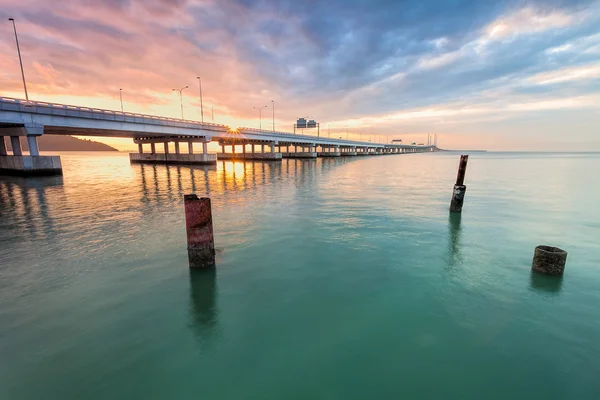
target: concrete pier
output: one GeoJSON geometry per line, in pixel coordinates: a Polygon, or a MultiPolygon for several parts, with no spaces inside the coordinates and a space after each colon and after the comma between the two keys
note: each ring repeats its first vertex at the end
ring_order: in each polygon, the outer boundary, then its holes
{"type": "Polygon", "coordinates": [[[311,143],[312,144],[288,144],[284,146],[282,145],[279,146],[279,151],[282,155],[282,159],[283,158],[314,159],[318,157],[315,144],[311,143]]]}
{"type": "Polygon", "coordinates": [[[176,138],[172,140],[169,138],[158,138],[140,138],[134,139],[134,143],[138,143],[138,153],[130,153],[130,163],[137,163],[162,164],[189,165],[207,165],[216,164],[217,160],[217,155],[208,153],[207,148],[207,142],[211,140],[205,137],[189,138],[176,138]],[[194,154],[193,142],[198,142],[202,144],[202,153],[194,154]],[[181,153],[180,142],[184,142],[188,147],[188,154],[181,153]],[[156,153],[156,142],[163,145],[163,153],[156,153]],[[174,142],[175,153],[169,152],[169,142],[174,142]],[[144,152],[144,144],[150,144],[150,153],[144,152]]]}
{"type": "Polygon", "coordinates": [[[218,160],[243,160],[266,161],[281,161],[283,157],[281,152],[275,152],[275,146],[279,144],[274,142],[262,143],[234,142],[230,142],[220,141],[219,143],[223,149],[217,156],[218,160]],[[236,146],[242,145],[242,153],[236,152],[236,146]],[[251,151],[247,153],[246,148],[247,144],[251,146],[251,151]],[[231,152],[226,152],[226,147],[231,145],[231,152]],[[260,146],[260,152],[256,152],[256,146],[260,146]],[[264,151],[266,146],[268,151],[264,151]]]}
{"type": "Polygon", "coordinates": [[[184,202],[186,222],[187,242],[189,265],[190,269],[211,268],[215,266],[215,254],[211,204],[210,198],[198,198],[196,194],[184,195],[184,202]]]}
{"type": "Polygon", "coordinates": [[[282,153],[253,153],[255,154],[249,153],[244,154],[242,153],[218,153],[217,158],[219,160],[244,160],[267,161],[282,161],[282,153]]]}
{"type": "Polygon", "coordinates": [[[315,159],[318,157],[317,152],[282,152],[282,158],[286,158],[311,159],[315,159]]]}
{"type": "Polygon", "coordinates": [[[133,163],[165,164],[198,165],[207,165],[216,164],[217,160],[217,154],[179,154],[159,153],[155,154],[147,153],[130,153],[130,162],[133,163]]]}
{"type": "Polygon", "coordinates": [[[31,176],[46,175],[62,175],[62,168],[61,161],[59,156],[22,156],[4,155],[0,157],[0,173],[7,175],[31,176]]]}
{"type": "Polygon", "coordinates": [[[357,156],[357,152],[356,148],[350,147],[341,147],[340,150],[340,156],[344,157],[345,156],[357,156]]]}
{"type": "Polygon", "coordinates": [[[37,175],[62,175],[62,166],[59,156],[40,156],[38,144],[38,136],[42,135],[44,131],[43,125],[27,123],[19,126],[0,127],[0,173],[6,175],[34,176],[37,175]],[[26,138],[29,149],[29,155],[23,155],[21,138],[26,138]],[[10,141],[12,149],[12,155],[8,153],[5,136],[10,137],[10,141]]]}
{"type": "Polygon", "coordinates": [[[341,155],[340,146],[335,146],[337,147],[321,147],[321,151],[317,153],[319,158],[320,157],[340,157],[341,155]]]}

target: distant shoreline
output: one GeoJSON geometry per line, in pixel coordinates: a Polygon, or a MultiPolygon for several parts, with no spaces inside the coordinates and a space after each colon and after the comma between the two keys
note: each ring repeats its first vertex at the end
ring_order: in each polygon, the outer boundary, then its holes
{"type": "Polygon", "coordinates": [[[460,149],[456,150],[452,149],[440,149],[440,151],[447,152],[488,152],[488,150],[470,150],[460,149]]]}
{"type": "MultiPolygon", "coordinates": [[[[85,139],[81,139],[67,135],[43,135],[38,138],[38,145],[41,152],[56,151],[101,151],[118,152],[119,150],[104,143],[85,139]]],[[[29,151],[28,143],[27,140],[21,140],[21,144],[23,151],[29,151]]],[[[7,146],[9,151],[12,151],[11,141],[8,141],[7,146]]]]}

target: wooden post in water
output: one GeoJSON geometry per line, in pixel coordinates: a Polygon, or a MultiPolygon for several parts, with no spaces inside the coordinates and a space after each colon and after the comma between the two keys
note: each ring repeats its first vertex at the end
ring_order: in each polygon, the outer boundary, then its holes
{"type": "Polygon", "coordinates": [[[450,212],[461,212],[463,204],[466,191],[466,186],[464,185],[464,181],[468,159],[468,155],[461,155],[458,173],[456,183],[454,187],[453,193],[450,206],[450,212]]]}
{"type": "Polygon", "coordinates": [[[215,256],[212,215],[210,198],[199,198],[194,194],[184,195],[184,203],[186,220],[187,240],[189,267],[193,269],[204,268],[211,268],[215,266],[215,256]]]}

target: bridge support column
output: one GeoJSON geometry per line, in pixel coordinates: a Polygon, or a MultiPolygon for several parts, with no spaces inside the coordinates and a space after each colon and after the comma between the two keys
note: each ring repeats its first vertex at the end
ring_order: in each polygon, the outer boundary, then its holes
{"type": "MultiPolygon", "coordinates": [[[[187,142],[189,154],[182,153],[179,142],[175,141],[175,152],[170,154],[169,147],[169,136],[160,138],[152,138],[134,139],[134,142],[138,144],[139,149],[142,150],[144,144],[150,143],[152,151],[150,154],[141,152],[137,153],[130,153],[130,163],[137,163],[160,164],[169,164],[180,165],[195,164],[206,165],[215,164],[217,159],[216,154],[208,154],[205,152],[201,154],[194,154],[193,143],[193,139],[187,142]],[[156,153],[155,148],[155,143],[162,143],[164,147],[164,153],[156,153]]],[[[206,150],[205,141],[210,141],[210,138],[199,137],[194,141],[203,141],[203,149],[206,150]]]]}
{"type": "Polygon", "coordinates": [[[62,167],[59,156],[40,156],[37,137],[42,135],[44,129],[43,125],[26,123],[24,126],[10,127],[0,127],[0,174],[19,175],[27,176],[36,175],[58,175],[62,174],[62,167]],[[27,137],[27,143],[29,147],[29,155],[23,155],[23,151],[21,145],[20,137],[27,137]],[[9,136],[11,141],[12,155],[8,155],[8,153],[4,136],[9,136]]]}
{"type": "Polygon", "coordinates": [[[281,161],[282,157],[282,153],[274,151],[279,144],[276,142],[266,142],[269,144],[260,144],[262,152],[256,151],[256,146],[259,146],[251,142],[243,142],[241,152],[235,154],[235,145],[232,145],[232,153],[222,153],[217,156],[221,160],[247,160],[270,161],[281,161]],[[246,147],[249,143],[251,146],[250,152],[247,151],[246,147]],[[265,152],[265,146],[269,146],[268,152],[265,152]]]}
{"type": "Polygon", "coordinates": [[[9,153],[7,153],[7,148],[5,142],[4,136],[0,136],[0,156],[5,156],[9,153]]]}
{"type": "Polygon", "coordinates": [[[143,152],[143,145],[142,143],[138,143],[138,151],[141,155],[143,152]]]}
{"type": "Polygon", "coordinates": [[[11,140],[11,144],[14,157],[15,156],[22,156],[22,150],[19,136],[11,136],[10,138],[11,140]]]}
{"type": "Polygon", "coordinates": [[[203,154],[208,154],[208,144],[207,142],[203,142],[202,144],[203,148],[202,151],[203,149],[203,154]]]}
{"type": "Polygon", "coordinates": [[[37,137],[36,135],[28,135],[27,137],[30,155],[31,156],[36,156],[36,157],[40,155],[39,152],[37,137]]]}
{"type": "Polygon", "coordinates": [[[281,153],[283,158],[311,159],[317,158],[317,153],[315,148],[317,144],[309,143],[305,145],[293,144],[288,144],[284,147],[286,147],[286,152],[281,153]]]}
{"type": "Polygon", "coordinates": [[[339,150],[339,146],[327,146],[323,147],[322,145],[322,151],[317,153],[319,157],[339,157],[341,154],[339,150]]]}
{"type": "Polygon", "coordinates": [[[355,148],[349,147],[343,147],[342,150],[341,155],[344,156],[357,156],[357,153],[355,148]]]}

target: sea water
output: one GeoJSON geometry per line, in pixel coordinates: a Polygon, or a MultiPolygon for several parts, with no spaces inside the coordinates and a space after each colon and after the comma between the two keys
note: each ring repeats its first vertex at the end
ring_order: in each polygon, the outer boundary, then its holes
{"type": "Polygon", "coordinates": [[[443,153],[295,160],[278,163],[221,162],[211,167],[131,165],[125,153],[61,153],[64,177],[30,178],[0,177],[0,399],[133,399],[137,398],[266,399],[388,399],[411,398],[534,399],[600,399],[600,154],[588,153],[472,153],[465,180],[467,191],[462,216],[447,212],[460,156],[456,153],[443,153]],[[217,264],[215,271],[189,271],[182,195],[190,193],[212,198],[217,264]],[[530,272],[533,249],[540,244],[558,246],[569,252],[564,277],[548,277],[530,272]]]}

